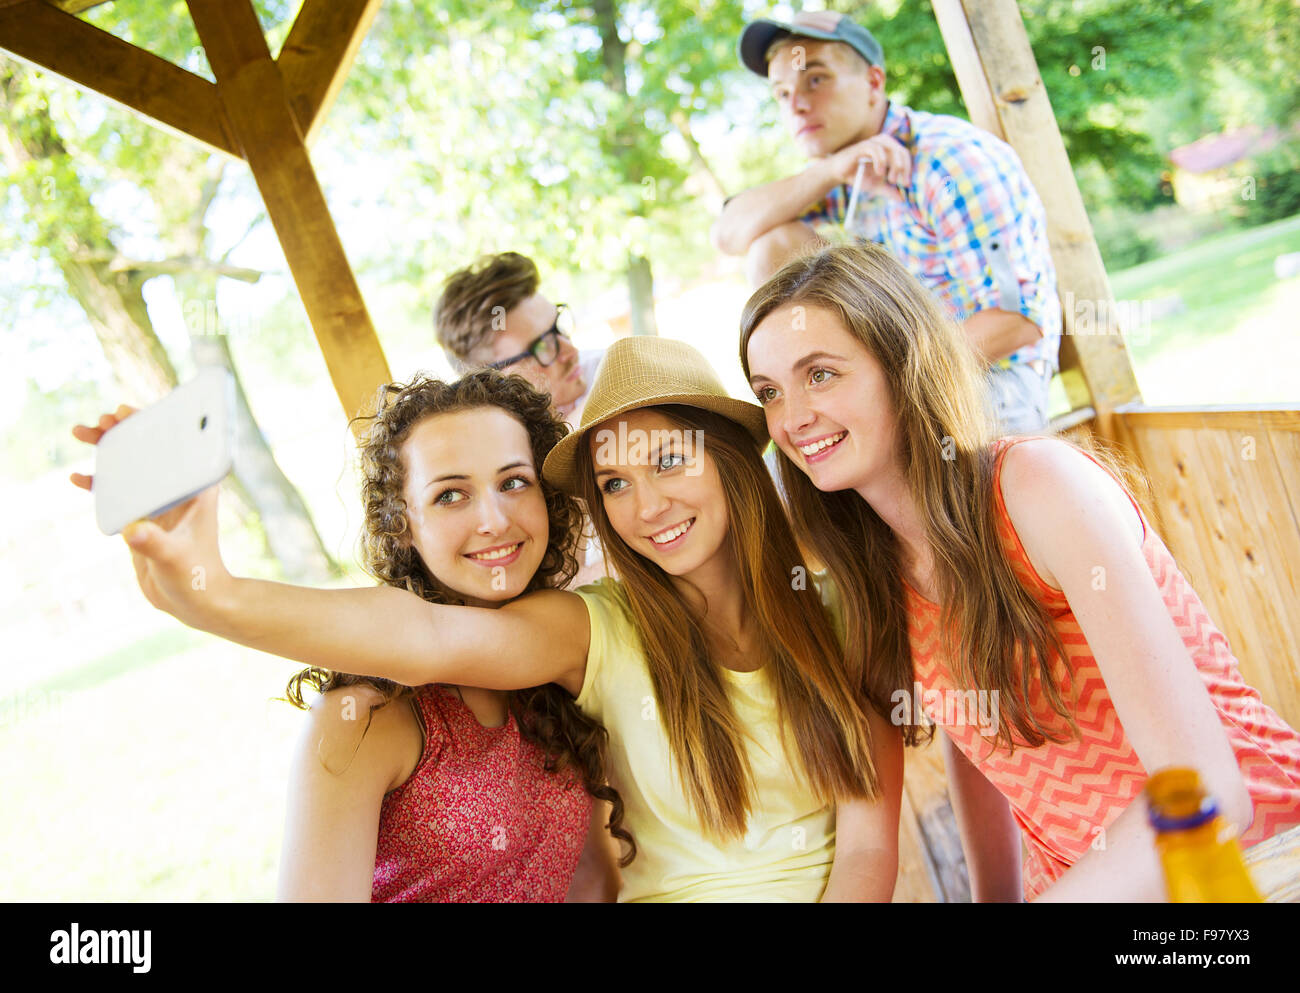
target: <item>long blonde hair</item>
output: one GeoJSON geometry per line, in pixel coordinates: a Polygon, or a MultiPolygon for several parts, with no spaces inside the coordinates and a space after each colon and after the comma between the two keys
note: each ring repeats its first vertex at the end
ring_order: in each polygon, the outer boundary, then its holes
{"type": "MultiPolygon", "coordinates": [[[[716,464],[728,512],[727,540],[738,568],[746,618],[756,626],[762,661],[775,693],[782,746],[816,792],[830,803],[838,797],[876,797],[879,792],[863,695],[843,661],[844,656],[814,588],[801,592],[794,578],[807,573],[779,499],[752,437],[740,425],[718,414],[688,406],[668,405],[653,407],[686,431],[702,431],[705,448],[716,464]]],[[[720,837],[743,834],[754,801],[752,776],[742,744],[748,732],[737,720],[720,666],[712,661],[701,620],[661,567],[631,550],[614,530],[606,514],[590,457],[580,458],[578,484],[606,553],[620,579],[625,603],[641,641],[672,755],[690,800],[706,831],[720,837]]]]}
{"type": "MultiPolygon", "coordinates": [[[[740,357],[748,378],[748,343],[757,326],[778,308],[794,303],[830,310],[879,363],[890,389],[896,413],[898,454],[909,492],[919,512],[934,559],[934,578],[941,598],[940,645],[960,687],[997,692],[999,725],[993,747],[1067,740],[1078,729],[1060,689],[1064,675],[1061,646],[1045,611],[1018,579],[998,537],[994,491],[995,427],[977,360],[962,332],[918,281],[883,248],[870,244],[832,247],[789,263],[751,296],[741,316],[740,357]],[[1054,717],[1041,722],[1029,705],[1036,676],[1054,717]]],[[[820,492],[801,469],[780,452],[779,466],[791,516],[798,537],[826,566],[844,596],[848,656],[865,667],[869,697],[881,708],[900,691],[910,696],[914,677],[904,590],[896,539],[891,529],[855,491],[820,492]]],[[[923,737],[919,724],[904,726],[904,741],[914,745],[923,737]]]]}

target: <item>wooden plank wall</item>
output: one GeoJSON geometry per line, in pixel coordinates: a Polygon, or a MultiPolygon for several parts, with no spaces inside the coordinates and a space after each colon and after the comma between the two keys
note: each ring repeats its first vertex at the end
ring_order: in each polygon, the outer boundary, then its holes
{"type": "Polygon", "coordinates": [[[1117,418],[1127,445],[1137,453],[1150,480],[1163,538],[1213,619],[1228,638],[1246,681],[1293,727],[1300,727],[1300,405],[1279,405],[1268,408],[1148,408],[1135,405],[1119,409],[1117,418]]]}
{"type": "Polygon", "coordinates": [[[938,738],[927,744],[905,749],[905,776],[900,817],[899,872],[893,902],[971,902],[968,876],[955,815],[947,793],[945,767],[938,738]]]}

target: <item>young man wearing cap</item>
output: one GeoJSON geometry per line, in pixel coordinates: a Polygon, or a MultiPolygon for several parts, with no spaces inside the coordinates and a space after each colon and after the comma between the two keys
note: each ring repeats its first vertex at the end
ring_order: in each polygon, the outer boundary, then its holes
{"type": "MultiPolygon", "coordinates": [[[[488,256],[449,275],[435,309],[435,333],[453,368],[462,373],[488,367],[525,378],[540,391],[548,393],[557,412],[573,427],[578,425],[603,350],[578,351],[571,341],[572,319],[565,304],[554,305],[538,292],[539,275],[536,263],[516,251],[488,256]]],[[[570,585],[572,589],[606,576],[599,542],[586,539],[578,550],[579,572],[570,585]]]]}
{"type": "Polygon", "coordinates": [[[551,395],[553,406],[569,424],[577,423],[603,350],[579,352],[571,341],[572,319],[565,304],[554,305],[538,292],[539,274],[535,262],[517,252],[506,252],[486,257],[449,275],[435,309],[436,337],[458,373],[487,367],[522,376],[539,390],[551,395]]]}
{"type": "Polygon", "coordinates": [[[1006,433],[1036,432],[1046,425],[1048,385],[1057,364],[1061,317],[1042,204],[1011,147],[961,119],[917,111],[887,99],[882,47],[870,33],[843,15],[831,12],[804,12],[788,23],[760,20],[747,24],[740,41],[740,59],[750,70],[767,79],[784,121],[809,163],[802,173],[742,192],[728,200],[714,230],[714,244],[725,253],[746,256],[747,275],[757,287],[796,254],[826,244],[815,227],[832,224],[851,237],[875,241],[891,251],[939,299],[989,366],[990,387],[1000,424],[1006,433]]]}

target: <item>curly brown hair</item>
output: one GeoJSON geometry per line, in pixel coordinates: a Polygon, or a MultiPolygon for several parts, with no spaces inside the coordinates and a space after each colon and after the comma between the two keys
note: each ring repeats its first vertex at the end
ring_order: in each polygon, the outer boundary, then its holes
{"type": "Polygon", "coordinates": [[[503,330],[504,314],[538,291],[539,275],[536,263],[516,251],[481,257],[472,265],[456,271],[447,277],[442,294],[435,307],[434,324],[437,339],[458,372],[465,372],[477,364],[472,356],[490,338],[492,330],[503,330]]]}
{"type": "MultiPolygon", "coordinates": [[[[405,589],[431,603],[463,605],[466,599],[433,576],[406,535],[409,529],[404,498],[405,468],[399,452],[414,427],[430,416],[496,406],[514,417],[527,430],[534,466],[540,467],[551,449],[569,430],[551,407],[550,398],[520,377],[483,369],[450,383],[421,376],[407,384],[393,383],[380,387],[374,414],[356,419],[371,421],[359,445],[364,523],[359,542],[359,557],[369,574],[384,584],[405,589]]],[[[542,748],[548,772],[574,767],[591,797],[610,803],[609,832],[627,846],[619,865],[629,865],[637,850],[632,834],[622,826],[624,807],[620,794],[605,782],[607,733],[603,725],[579,711],[573,698],[556,684],[511,691],[507,701],[523,737],[542,748]]],[[[585,519],[578,501],[538,475],[548,513],[549,529],[546,553],[523,593],[566,586],[578,571],[576,552],[585,519]]],[[[286,700],[303,710],[310,708],[303,698],[304,685],[323,693],[341,687],[365,683],[384,696],[371,710],[414,693],[414,689],[383,678],[357,675],[312,667],[294,674],[286,688],[286,700]]]]}

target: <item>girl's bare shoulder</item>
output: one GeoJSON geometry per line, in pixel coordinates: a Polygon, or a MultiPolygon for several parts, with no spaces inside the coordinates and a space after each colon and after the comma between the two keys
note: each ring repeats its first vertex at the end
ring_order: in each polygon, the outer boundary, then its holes
{"type": "Polygon", "coordinates": [[[373,686],[361,683],[332,689],[320,695],[312,702],[306,734],[314,744],[317,756],[328,770],[338,775],[385,776],[392,786],[408,777],[423,748],[423,732],[413,710],[410,693],[390,697],[373,686]]]}
{"type": "Polygon", "coordinates": [[[999,483],[1008,515],[1032,554],[1030,544],[1037,537],[1059,540],[1064,533],[1079,535],[1096,522],[1106,529],[1115,523],[1131,534],[1139,545],[1143,541],[1144,525],[1128,493],[1110,473],[1077,447],[1058,439],[1044,437],[1028,439],[1011,446],[1004,456],[999,483]]]}

